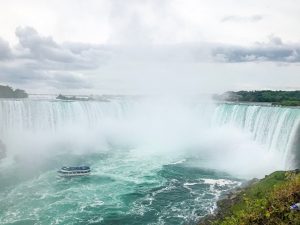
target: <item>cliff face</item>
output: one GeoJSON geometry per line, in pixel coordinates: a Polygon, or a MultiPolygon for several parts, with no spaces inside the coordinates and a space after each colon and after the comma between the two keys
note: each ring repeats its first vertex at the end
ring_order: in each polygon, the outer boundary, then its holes
{"type": "Polygon", "coordinates": [[[279,171],[271,174],[260,180],[254,180],[244,188],[240,188],[230,193],[217,203],[218,209],[215,214],[207,216],[200,221],[198,225],[253,225],[258,224],[271,225],[300,224],[300,212],[291,211],[290,206],[295,203],[300,202],[300,173],[298,169],[294,171],[279,171]]]}

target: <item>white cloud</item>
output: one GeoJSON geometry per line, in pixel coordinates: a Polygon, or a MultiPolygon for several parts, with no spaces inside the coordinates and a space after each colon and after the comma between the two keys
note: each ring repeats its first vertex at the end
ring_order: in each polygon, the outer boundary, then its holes
{"type": "Polygon", "coordinates": [[[185,91],[201,91],[205,92],[242,87],[262,88],[279,86],[299,88],[300,78],[294,75],[299,73],[299,53],[300,31],[298,27],[300,4],[294,0],[286,1],[274,0],[271,5],[269,0],[253,1],[217,0],[187,0],[90,0],[86,1],[76,0],[30,0],[26,1],[16,0],[0,1],[0,45],[0,81],[35,91],[55,91],[63,89],[78,92],[101,92],[112,93],[175,90],[174,92],[185,91]],[[274,86],[274,79],[282,79],[274,86]],[[282,65],[289,65],[278,69],[282,65]]]}
{"type": "Polygon", "coordinates": [[[9,45],[0,39],[0,51],[2,48],[2,57],[0,57],[0,77],[4,81],[11,83],[38,83],[42,85],[46,84],[50,86],[70,88],[84,88],[91,87],[88,81],[83,75],[85,70],[92,70],[98,68],[100,64],[105,63],[105,61],[109,56],[106,49],[99,45],[94,45],[75,43],[70,43],[60,44],[56,42],[50,37],[41,36],[33,27],[18,27],[16,30],[16,35],[19,41],[18,45],[11,49],[9,45]]]}
{"type": "Polygon", "coordinates": [[[283,43],[282,39],[276,36],[272,35],[269,38],[269,42],[265,43],[263,42],[258,42],[254,45],[250,47],[238,46],[221,46],[217,47],[213,50],[213,54],[216,60],[224,62],[260,62],[267,61],[285,63],[295,63],[300,64],[300,43],[283,43]]]}
{"type": "Polygon", "coordinates": [[[0,39],[0,60],[2,60],[9,59],[11,56],[11,52],[9,44],[1,38],[0,39]]]}
{"type": "Polygon", "coordinates": [[[263,18],[263,16],[261,15],[255,14],[257,15],[247,16],[231,15],[223,17],[221,21],[222,22],[257,22],[262,20],[263,18]]]}

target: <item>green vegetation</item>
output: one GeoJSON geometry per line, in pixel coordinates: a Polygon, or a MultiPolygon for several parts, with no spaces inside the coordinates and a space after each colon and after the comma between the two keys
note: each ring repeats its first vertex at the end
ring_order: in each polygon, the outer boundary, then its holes
{"type": "Polygon", "coordinates": [[[27,98],[28,96],[28,95],[24,90],[18,89],[14,90],[10,87],[8,86],[4,86],[0,85],[0,98],[27,98]]]}
{"type": "Polygon", "coordinates": [[[289,100],[285,100],[281,102],[280,101],[280,105],[285,106],[300,106],[300,101],[293,101],[289,100]]]}
{"type": "Polygon", "coordinates": [[[274,104],[272,105],[294,106],[300,106],[300,91],[277,91],[266,90],[262,91],[247,91],[229,92],[219,95],[214,95],[214,99],[219,100],[231,101],[248,102],[268,102],[274,104]]]}
{"type": "Polygon", "coordinates": [[[261,225],[259,224],[268,225],[285,225],[300,224],[300,211],[291,211],[290,206],[295,203],[300,202],[300,173],[297,171],[291,171],[287,172],[279,171],[280,172],[275,172],[261,180],[244,189],[235,196],[234,200],[225,199],[219,204],[221,213],[218,214],[214,217],[199,224],[212,225],[261,225]]]}

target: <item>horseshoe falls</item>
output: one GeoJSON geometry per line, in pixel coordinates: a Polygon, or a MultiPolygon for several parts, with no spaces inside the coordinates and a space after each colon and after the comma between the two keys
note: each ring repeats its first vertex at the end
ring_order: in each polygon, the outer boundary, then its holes
{"type": "Polygon", "coordinates": [[[196,101],[181,101],[177,99],[144,99],[114,98],[107,102],[93,101],[22,100],[0,100],[0,139],[6,146],[6,157],[0,161],[0,224],[140,224],[196,224],[198,219],[214,210],[218,198],[227,191],[239,185],[246,179],[263,176],[275,170],[296,168],[299,164],[300,108],[275,107],[259,105],[202,102],[196,101]],[[64,165],[89,165],[92,171],[90,176],[67,179],[57,177],[57,170],[64,165]]]}
{"type": "Polygon", "coordinates": [[[252,140],[263,145],[265,151],[272,152],[279,155],[281,159],[281,169],[292,169],[296,166],[293,160],[297,155],[297,150],[298,146],[295,147],[296,141],[299,137],[300,119],[300,108],[272,107],[248,105],[240,105],[224,104],[216,108],[215,117],[215,124],[221,125],[228,124],[238,127],[242,130],[251,134],[252,140]]]}

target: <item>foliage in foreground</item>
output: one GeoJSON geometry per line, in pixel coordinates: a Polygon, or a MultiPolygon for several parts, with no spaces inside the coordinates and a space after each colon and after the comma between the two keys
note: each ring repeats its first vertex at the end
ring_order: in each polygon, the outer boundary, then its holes
{"type": "Polygon", "coordinates": [[[295,203],[300,202],[300,173],[291,171],[287,172],[276,172],[268,176],[257,183],[250,186],[240,193],[237,197],[239,200],[227,209],[227,215],[222,219],[211,221],[210,224],[219,225],[293,225],[300,224],[300,212],[291,211],[290,206],[295,203]]]}

